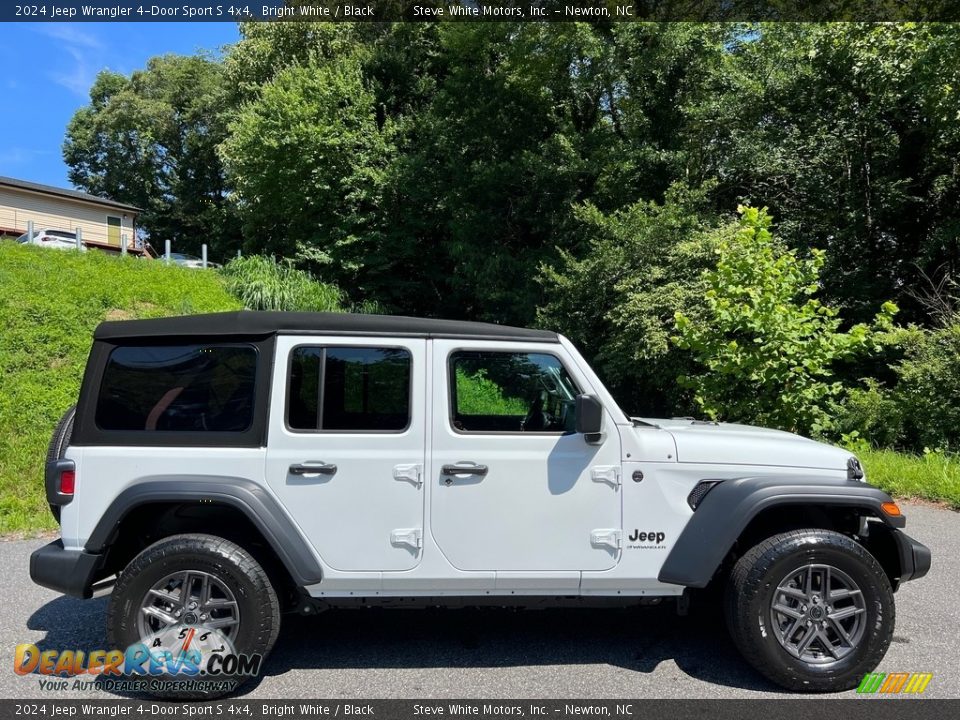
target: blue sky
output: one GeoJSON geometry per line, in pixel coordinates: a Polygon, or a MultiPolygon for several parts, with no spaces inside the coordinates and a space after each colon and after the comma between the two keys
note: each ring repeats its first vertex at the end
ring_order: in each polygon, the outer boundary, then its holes
{"type": "Polygon", "coordinates": [[[75,110],[88,102],[88,92],[98,72],[105,68],[126,74],[143,67],[149,57],[167,53],[190,54],[202,49],[214,51],[239,39],[236,23],[6,23],[2,24],[4,41],[0,49],[0,175],[70,188],[61,150],[65,129],[75,110]]]}

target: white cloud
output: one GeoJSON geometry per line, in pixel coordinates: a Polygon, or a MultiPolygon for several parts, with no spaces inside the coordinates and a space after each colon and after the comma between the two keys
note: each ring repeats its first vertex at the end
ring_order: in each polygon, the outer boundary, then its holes
{"type": "Polygon", "coordinates": [[[71,46],[93,49],[104,49],[104,43],[95,35],[72,24],[66,23],[51,24],[42,24],[37,27],[36,31],[50,38],[61,41],[71,46]]]}
{"type": "MultiPolygon", "coordinates": [[[[12,166],[21,166],[30,164],[40,157],[52,155],[54,151],[46,150],[40,150],[16,146],[0,151],[0,169],[12,166]]],[[[1,170],[0,174],[4,174],[1,170]]]]}
{"type": "Polygon", "coordinates": [[[105,65],[104,56],[107,48],[104,42],[91,32],[68,23],[38,25],[35,31],[48,38],[54,51],[47,57],[56,57],[56,49],[61,50],[60,60],[53,61],[52,68],[48,73],[48,78],[75,94],[85,98],[99,71],[105,65]]]}

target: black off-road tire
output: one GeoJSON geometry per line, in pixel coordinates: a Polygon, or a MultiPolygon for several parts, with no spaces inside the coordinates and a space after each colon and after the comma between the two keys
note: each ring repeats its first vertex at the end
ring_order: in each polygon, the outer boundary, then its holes
{"type": "MultiPolygon", "coordinates": [[[[131,561],[120,575],[112,595],[107,616],[107,630],[110,646],[123,650],[142,640],[138,628],[138,619],[145,596],[153,585],[171,574],[187,570],[203,572],[214,576],[230,588],[236,599],[240,616],[239,628],[232,642],[237,654],[261,654],[265,661],[277,638],[280,627],[280,604],[265,570],[245,549],[233,542],[217,536],[204,534],[181,534],[162,539],[146,548],[131,561]]],[[[159,697],[174,699],[214,699],[230,693],[251,678],[244,676],[217,676],[217,680],[236,681],[234,690],[203,692],[177,690],[150,693],[159,697]]]]}
{"type": "Polygon", "coordinates": [[[48,447],[47,462],[59,460],[63,458],[71,440],[76,409],[76,405],[69,408],[58,422],[51,437],[50,443],[48,447]]]}
{"type": "MultiPolygon", "coordinates": [[[[46,459],[47,463],[63,459],[71,440],[76,410],[76,405],[72,405],[65,413],[58,422],[52,434],[46,459]]],[[[57,505],[49,505],[51,512],[58,523],[60,523],[61,507],[57,505]]]]}
{"type": "Polygon", "coordinates": [[[840,533],[821,529],[801,529],[770,537],[752,548],[737,561],[728,580],[725,596],[725,611],[728,628],[735,644],[748,662],[770,680],[790,690],[817,692],[842,691],[857,687],[864,675],[874,670],[883,658],[891,642],[895,624],[895,610],[893,593],[888,577],[877,561],[861,544],[840,533]],[[861,590],[865,606],[865,625],[861,639],[850,653],[838,660],[818,664],[806,662],[788,652],[774,635],[770,609],[778,585],[792,570],[811,564],[830,565],[847,574],[861,590]]]}

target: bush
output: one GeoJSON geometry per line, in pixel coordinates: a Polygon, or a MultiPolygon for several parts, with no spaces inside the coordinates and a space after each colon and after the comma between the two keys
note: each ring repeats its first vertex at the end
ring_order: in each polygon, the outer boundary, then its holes
{"type": "Polygon", "coordinates": [[[904,417],[904,430],[906,442],[911,449],[918,451],[925,449],[959,451],[960,447],[960,317],[953,324],[937,330],[910,334],[906,349],[906,357],[895,369],[899,379],[894,393],[895,399],[904,417]]]}
{"type": "Polygon", "coordinates": [[[770,233],[772,221],[765,209],[741,207],[737,233],[718,242],[716,269],[705,273],[706,309],[700,319],[677,311],[675,344],[691,352],[704,369],[696,374],[679,378],[682,383],[694,389],[696,401],[710,417],[749,422],[807,434],[819,434],[831,429],[834,423],[832,409],[845,392],[834,365],[874,346],[875,330],[889,328],[897,306],[885,302],[872,325],[858,324],[843,332],[837,310],[815,298],[821,287],[820,275],[825,261],[825,252],[813,249],[810,259],[801,258],[770,233]]]}
{"type": "Polygon", "coordinates": [[[902,409],[895,395],[875,380],[871,378],[865,380],[865,387],[852,389],[848,391],[845,401],[837,406],[836,432],[849,441],[864,442],[873,447],[900,447],[902,442],[904,431],[904,421],[902,409]]]}
{"type": "Polygon", "coordinates": [[[891,363],[891,379],[887,386],[874,379],[866,379],[864,387],[850,390],[844,402],[836,408],[838,434],[848,441],[861,441],[873,447],[899,449],[914,453],[933,451],[956,452],[960,449],[960,320],[944,328],[927,330],[915,327],[901,328],[887,336],[888,348],[894,348],[900,359],[891,363]]]}
{"type": "Polygon", "coordinates": [[[246,309],[268,311],[295,311],[342,312],[342,293],[335,286],[317,281],[310,273],[292,267],[288,262],[278,262],[271,257],[255,255],[236,258],[226,265],[221,272],[226,279],[227,289],[245,305],[246,309]]]}

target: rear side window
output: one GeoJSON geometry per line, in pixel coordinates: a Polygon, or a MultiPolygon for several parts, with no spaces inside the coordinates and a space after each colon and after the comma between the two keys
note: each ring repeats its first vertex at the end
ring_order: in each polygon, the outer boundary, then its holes
{"type": "Polygon", "coordinates": [[[409,351],[399,348],[355,347],[297,347],[291,356],[288,396],[287,423],[290,429],[309,432],[332,431],[398,432],[406,429],[410,422],[411,358],[409,351]]]}
{"type": "Polygon", "coordinates": [[[210,432],[245,432],[253,424],[255,383],[258,352],[252,345],[197,345],[116,347],[110,354],[103,376],[95,412],[96,426],[105,431],[210,432]]]}

